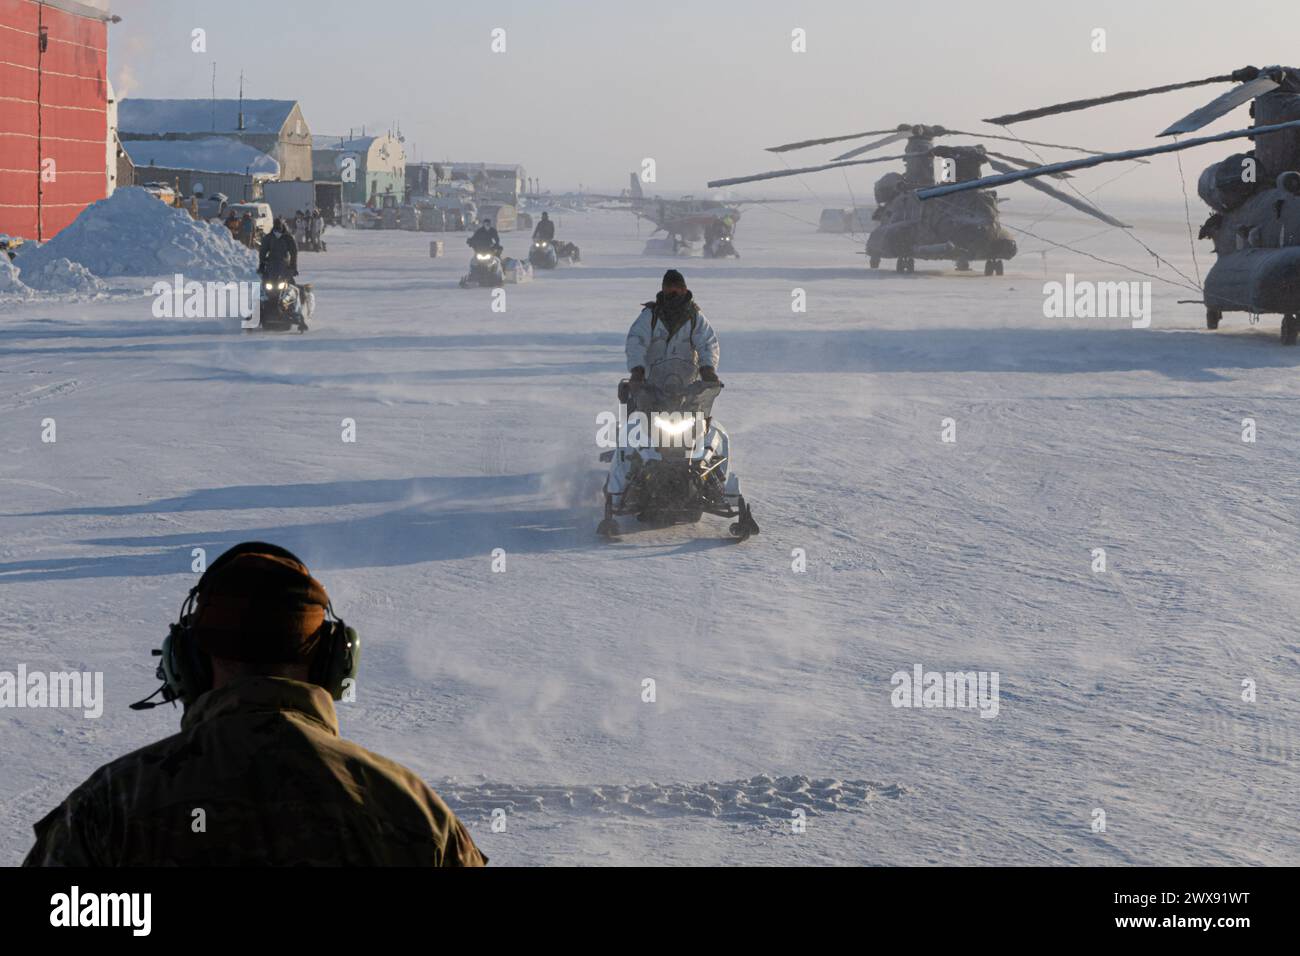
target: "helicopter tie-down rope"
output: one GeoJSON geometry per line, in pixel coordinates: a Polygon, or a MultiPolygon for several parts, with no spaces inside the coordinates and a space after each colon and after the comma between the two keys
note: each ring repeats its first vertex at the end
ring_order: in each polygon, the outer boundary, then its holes
{"type": "MultiPolygon", "coordinates": [[[[1177,283],[1160,276],[1156,276],[1123,263],[1114,262],[1062,244],[1052,243],[1068,250],[1129,271],[1175,285],[1181,285],[1203,294],[1203,288],[1199,278],[1199,265],[1197,265],[1198,278],[1194,280],[1179,269],[1171,262],[1165,259],[1139,237],[1131,229],[1123,229],[1123,233],[1127,235],[1154,259],[1158,267],[1162,264],[1166,265],[1182,279],[1185,283],[1177,283]]],[[[1043,164],[1048,165],[1041,155],[1035,150],[1030,142],[1019,139],[1008,125],[999,124],[1009,134],[1025,147],[1043,164]]],[[[1087,201],[1087,197],[1071,182],[1067,181],[1065,185],[1079,195],[1082,200],[1087,201]]],[[[1041,241],[1051,241],[1025,231],[1026,234],[1041,241]]],[[[1093,203],[1101,210],[1101,205],[1093,203]]],[[[1007,226],[1013,230],[1017,227],[1007,226]]]]}

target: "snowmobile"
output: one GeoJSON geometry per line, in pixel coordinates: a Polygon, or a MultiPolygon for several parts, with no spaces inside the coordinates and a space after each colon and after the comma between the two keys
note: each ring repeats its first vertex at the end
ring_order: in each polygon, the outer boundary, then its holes
{"type": "Polygon", "coordinates": [[[498,246],[481,242],[476,245],[469,239],[473,251],[468,274],[460,279],[460,288],[468,288],[472,286],[497,288],[505,285],[505,276],[501,256],[502,249],[498,246]]]}
{"type": "Polygon", "coordinates": [[[460,279],[460,288],[468,288],[472,286],[497,288],[505,284],[503,267],[500,257],[492,250],[474,251],[471,258],[468,274],[460,279]]]}
{"type": "Polygon", "coordinates": [[[633,514],[642,522],[656,526],[699,522],[704,514],[737,519],[730,526],[731,536],[742,541],[760,531],[740,490],[739,476],[730,469],[729,437],[711,417],[712,406],[724,384],[699,380],[684,386],[678,378],[659,385],[623,380],[619,385],[620,404],[627,408],[626,428],[620,428],[619,447],[602,453],[601,460],[612,463],[605,484],[604,517],[596,531],[605,538],[616,538],[620,533],[617,516],[633,514]]]}
{"type": "Polygon", "coordinates": [[[580,260],[580,249],[574,243],[558,240],[535,239],[529,254],[529,261],[535,268],[544,269],[551,269],[556,267],[559,262],[575,263],[580,260]]]}
{"type": "Polygon", "coordinates": [[[537,239],[532,242],[532,246],[529,252],[529,261],[536,269],[554,269],[558,263],[558,253],[553,242],[545,239],[537,239]]]}
{"type": "Polygon", "coordinates": [[[734,246],[732,234],[725,233],[706,241],[703,252],[705,258],[717,258],[734,257],[739,258],[739,254],[734,246]]]}
{"type": "Polygon", "coordinates": [[[278,331],[288,331],[296,328],[300,333],[308,331],[308,321],[314,312],[315,297],[311,284],[297,284],[293,275],[286,268],[269,269],[262,277],[258,315],[243,322],[242,327],[247,330],[278,331]]]}

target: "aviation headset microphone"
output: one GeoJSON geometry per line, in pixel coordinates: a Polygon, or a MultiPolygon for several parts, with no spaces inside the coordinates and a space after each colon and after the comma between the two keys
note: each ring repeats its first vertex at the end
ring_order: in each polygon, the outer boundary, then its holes
{"type": "MultiPolygon", "coordinates": [[[[150,709],[164,703],[181,700],[186,707],[213,686],[213,673],[210,655],[202,649],[194,630],[196,602],[203,592],[208,576],[241,555],[264,554],[294,562],[305,567],[302,561],[286,549],[264,542],[246,542],[233,547],[220,556],[204,573],[183,602],[177,621],[171,624],[160,648],[151,652],[160,659],[155,675],[164,684],[148,697],[129,706],[134,710],[150,709]],[[163,699],[158,702],[150,702],[160,692],[163,699]]],[[[357,632],[336,616],[330,603],[325,607],[326,615],[311,663],[309,680],[327,690],[335,701],[341,699],[347,682],[355,678],[359,665],[360,641],[357,632]]]]}

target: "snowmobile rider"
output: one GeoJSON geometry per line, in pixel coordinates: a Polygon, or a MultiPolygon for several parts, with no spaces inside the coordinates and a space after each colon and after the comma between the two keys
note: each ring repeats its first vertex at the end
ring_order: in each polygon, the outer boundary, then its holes
{"type": "Polygon", "coordinates": [[[490,250],[494,255],[500,256],[503,251],[500,241],[499,235],[490,218],[484,218],[480,226],[472,236],[467,240],[467,244],[477,252],[490,250]]]}
{"type": "Polygon", "coordinates": [[[268,271],[276,273],[283,272],[291,277],[297,277],[297,266],[298,246],[293,236],[289,231],[283,218],[275,218],[272,231],[262,242],[260,252],[258,274],[264,277],[268,275],[268,271]]]}
{"type": "Polygon", "coordinates": [[[249,541],[226,552],[200,578],[170,635],[172,660],[191,662],[181,670],[185,704],[180,732],[102,766],[35,826],[36,841],[24,866],[433,866],[481,866],[487,862],[454,812],[412,771],[341,737],[334,701],[355,661],[356,635],[334,618],[326,590],[296,557],[275,545],[249,541]]]}
{"type": "Polygon", "coordinates": [[[673,268],[664,273],[661,290],[654,301],[647,302],[629,330],[626,341],[626,354],[631,383],[660,384],[667,375],[677,375],[684,386],[696,380],[716,382],[720,350],[716,333],[695,302],[682,274],[673,268]],[[683,369],[690,369],[689,380],[680,374],[683,369]]]}
{"type": "Polygon", "coordinates": [[[547,212],[543,212],[533,234],[533,239],[538,240],[553,241],[555,237],[555,228],[554,221],[550,219],[547,212]]]}

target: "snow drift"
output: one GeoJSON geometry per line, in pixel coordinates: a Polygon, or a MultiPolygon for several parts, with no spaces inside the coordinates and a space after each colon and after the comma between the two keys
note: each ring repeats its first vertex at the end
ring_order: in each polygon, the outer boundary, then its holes
{"type": "Polygon", "coordinates": [[[16,261],[27,284],[29,276],[43,274],[48,266],[60,259],[68,259],[100,277],[123,276],[151,276],[181,273],[189,280],[227,280],[244,276],[256,270],[256,254],[234,240],[223,226],[194,220],[185,210],[169,207],[139,187],[125,187],[86,208],[73,223],[40,248],[23,248],[16,261]]]}
{"type": "Polygon", "coordinates": [[[0,252],[0,296],[26,296],[30,294],[30,290],[22,281],[19,276],[19,271],[6,254],[0,252]]]}
{"type": "Polygon", "coordinates": [[[22,279],[29,288],[43,292],[68,295],[97,295],[106,291],[106,285],[82,264],[62,257],[46,262],[38,268],[28,267],[21,272],[22,279]]]}

